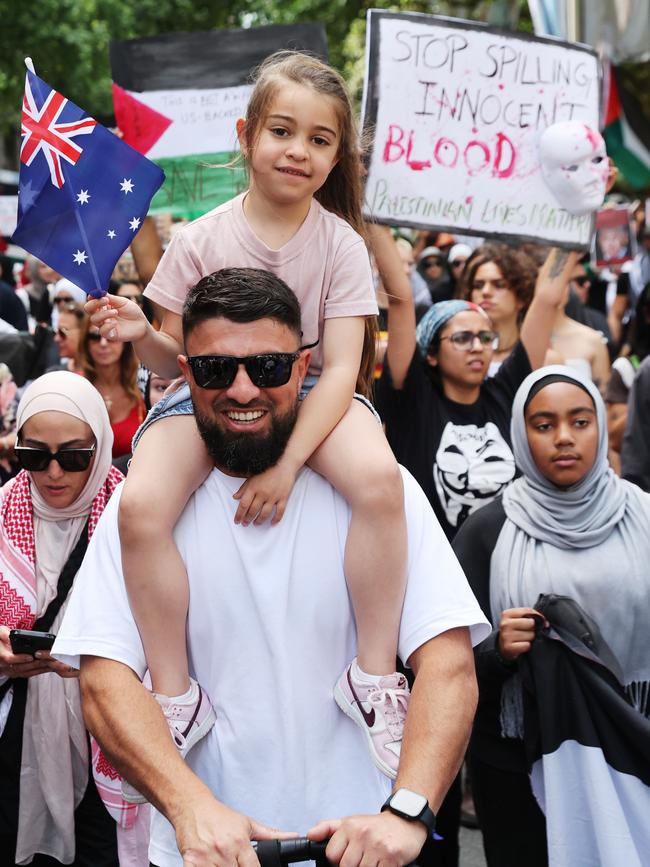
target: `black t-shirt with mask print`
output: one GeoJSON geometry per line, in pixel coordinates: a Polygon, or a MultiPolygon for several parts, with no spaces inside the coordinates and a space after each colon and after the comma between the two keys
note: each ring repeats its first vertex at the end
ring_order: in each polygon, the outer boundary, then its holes
{"type": "Polygon", "coordinates": [[[389,368],[386,364],[377,388],[377,407],[385,424],[388,440],[398,461],[411,472],[425,492],[448,538],[452,539],[468,515],[497,497],[516,474],[514,458],[510,445],[510,422],[513,398],[521,382],[532,370],[523,343],[518,342],[495,376],[483,381],[478,399],[472,404],[461,404],[447,398],[438,384],[433,381],[416,349],[402,389],[393,388],[389,368]]]}

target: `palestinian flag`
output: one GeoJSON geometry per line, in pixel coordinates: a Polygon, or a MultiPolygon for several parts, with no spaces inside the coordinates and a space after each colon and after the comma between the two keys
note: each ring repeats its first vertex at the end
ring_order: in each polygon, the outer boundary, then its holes
{"type": "Polygon", "coordinates": [[[630,90],[626,86],[623,70],[610,65],[606,81],[606,104],[604,136],[606,142],[608,155],[612,157],[617,167],[632,188],[640,190],[650,186],[650,120],[630,90]]]}
{"type": "Polygon", "coordinates": [[[152,201],[150,213],[171,212],[174,216],[194,219],[234,196],[246,186],[244,168],[227,168],[238,152],[235,124],[238,118],[244,116],[251,89],[251,73],[268,55],[282,48],[305,50],[326,59],[327,49],[324,27],[316,24],[296,24],[243,29],[171,34],[111,43],[110,56],[113,79],[113,96],[116,120],[126,142],[163,168],[167,180],[152,201]]]}

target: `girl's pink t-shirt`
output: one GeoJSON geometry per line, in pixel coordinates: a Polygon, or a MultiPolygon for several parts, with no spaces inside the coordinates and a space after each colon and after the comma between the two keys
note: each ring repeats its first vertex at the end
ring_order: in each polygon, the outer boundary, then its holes
{"type": "MultiPolygon", "coordinates": [[[[307,217],[295,235],[279,250],[271,250],[254,234],[245,217],[243,209],[244,193],[192,222],[174,235],[145,291],[145,295],[165,308],[180,315],[187,291],[203,277],[226,267],[248,267],[264,269],[276,274],[295,292],[301,307],[304,346],[321,339],[324,319],[374,315],[378,312],[369,257],[364,241],[344,220],[324,208],[314,199],[307,217]]],[[[318,374],[322,369],[322,348],[320,344],[312,350],[310,372],[318,374]]]]}

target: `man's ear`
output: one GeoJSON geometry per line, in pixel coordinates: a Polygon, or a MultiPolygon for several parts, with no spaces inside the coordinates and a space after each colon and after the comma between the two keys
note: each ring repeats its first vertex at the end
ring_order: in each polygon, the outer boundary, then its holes
{"type": "Polygon", "coordinates": [[[191,385],[193,380],[192,381],[191,369],[187,361],[187,357],[182,354],[177,355],[177,360],[182,374],[187,383],[191,385]]]}
{"type": "Polygon", "coordinates": [[[304,350],[299,358],[296,362],[298,366],[298,373],[300,384],[301,385],[307,375],[311,358],[311,350],[304,350]]]}
{"type": "Polygon", "coordinates": [[[236,130],[241,152],[245,156],[247,156],[248,147],[246,137],[246,120],[243,118],[239,118],[236,122],[236,130]]]}

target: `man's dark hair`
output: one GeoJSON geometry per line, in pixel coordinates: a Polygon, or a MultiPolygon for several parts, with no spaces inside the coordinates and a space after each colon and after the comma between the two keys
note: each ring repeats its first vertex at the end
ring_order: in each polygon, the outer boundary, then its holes
{"type": "Polygon", "coordinates": [[[265,318],[274,319],[285,325],[301,339],[301,319],[299,302],[294,293],[283,280],[266,270],[249,268],[224,268],[201,279],[188,293],[183,307],[182,318],[183,335],[184,339],[203,321],[220,317],[239,323],[246,323],[265,318]]]}

